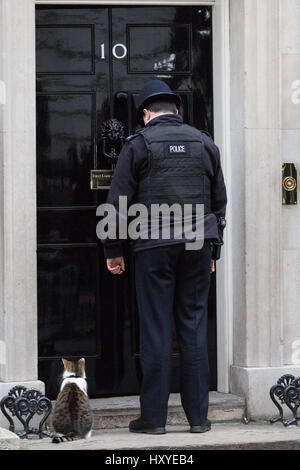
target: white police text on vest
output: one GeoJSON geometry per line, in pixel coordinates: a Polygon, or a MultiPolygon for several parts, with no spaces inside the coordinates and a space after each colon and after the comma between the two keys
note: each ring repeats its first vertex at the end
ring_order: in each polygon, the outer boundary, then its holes
{"type": "Polygon", "coordinates": [[[184,145],[169,145],[169,152],[170,154],[179,153],[181,154],[186,153],[186,146],[184,145]]]}

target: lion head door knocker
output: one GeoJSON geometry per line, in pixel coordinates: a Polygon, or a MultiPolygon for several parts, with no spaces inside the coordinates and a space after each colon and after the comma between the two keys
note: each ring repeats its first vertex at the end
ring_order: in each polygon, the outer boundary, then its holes
{"type": "Polygon", "coordinates": [[[103,123],[101,130],[100,138],[103,143],[103,153],[105,157],[111,160],[111,168],[114,169],[125,139],[124,131],[124,127],[121,122],[114,118],[108,120],[103,123]]]}

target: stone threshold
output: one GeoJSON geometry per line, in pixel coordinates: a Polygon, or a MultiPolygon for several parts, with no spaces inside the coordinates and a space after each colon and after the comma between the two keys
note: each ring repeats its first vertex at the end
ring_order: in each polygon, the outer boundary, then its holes
{"type": "Polygon", "coordinates": [[[285,427],[280,422],[272,425],[266,422],[244,424],[240,422],[213,423],[211,431],[203,434],[190,434],[188,426],[167,426],[165,435],[153,435],[129,433],[128,428],[95,430],[89,439],[84,439],[57,444],[53,444],[49,438],[42,439],[26,440],[21,440],[21,448],[25,450],[113,450],[117,451],[122,450],[131,450],[133,456],[135,450],[172,450],[178,455],[180,450],[189,451],[194,457],[197,464],[199,457],[192,451],[202,450],[300,450],[300,426],[293,426],[285,427]]]}
{"type": "MultiPolygon", "coordinates": [[[[139,405],[139,396],[129,396],[125,397],[116,397],[92,399],[90,401],[94,416],[94,429],[104,429],[123,428],[127,427],[130,420],[139,417],[140,412],[139,405]]],[[[208,417],[213,423],[231,421],[241,421],[244,415],[245,407],[245,399],[236,395],[214,392],[210,392],[209,399],[209,410],[208,417]]],[[[167,425],[188,425],[186,417],[182,407],[179,394],[171,394],[169,401],[168,416],[167,425]]]]}
{"type": "MultiPolygon", "coordinates": [[[[138,418],[140,413],[139,402],[139,396],[125,396],[121,397],[115,397],[90,399],[90,403],[94,417],[93,431],[97,431],[123,428],[128,430],[128,425],[131,420],[138,418]]],[[[242,397],[235,395],[216,392],[210,392],[209,399],[209,408],[208,417],[212,423],[233,422],[241,422],[245,412],[245,401],[242,397]]],[[[188,428],[188,423],[185,414],[181,405],[180,394],[171,394],[169,400],[168,416],[167,425],[170,426],[182,425],[188,428]]],[[[49,430],[53,431],[50,414],[46,424],[49,430]]],[[[11,441],[9,445],[18,446],[18,442],[11,441]]],[[[39,419],[33,423],[37,427],[39,419]]],[[[6,429],[8,426],[7,420],[4,424],[6,429]]],[[[3,438],[4,449],[7,445],[3,438]]],[[[53,409],[56,401],[52,401],[53,409]]],[[[3,428],[3,432],[7,431],[3,428]]],[[[19,429],[17,424],[17,431],[19,429]]],[[[11,437],[14,435],[10,433],[11,437]]]]}

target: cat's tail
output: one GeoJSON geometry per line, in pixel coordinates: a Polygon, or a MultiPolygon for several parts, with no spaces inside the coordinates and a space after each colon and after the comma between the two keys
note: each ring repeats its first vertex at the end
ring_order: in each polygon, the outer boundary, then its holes
{"type": "Polygon", "coordinates": [[[77,440],[82,438],[82,437],[79,433],[73,432],[72,432],[65,434],[61,434],[53,433],[52,436],[52,443],[58,443],[66,441],[72,441],[77,440]]]}

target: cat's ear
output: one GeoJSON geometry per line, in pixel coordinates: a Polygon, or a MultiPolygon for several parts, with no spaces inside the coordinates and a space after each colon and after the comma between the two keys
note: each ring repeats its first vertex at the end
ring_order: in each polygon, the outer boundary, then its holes
{"type": "Polygon", "coordinates": [[[76,372],[79,377],[81,377],[85,378],[85,360],[86,359],[82,358],[78,360],[76,367],[76,372]]]}
{"type": "Polygon", "coordinates": [[[67,360],[63,358],[62,357],[62,362],[63,362],[65,369],[67,365],[67,360]]]}

